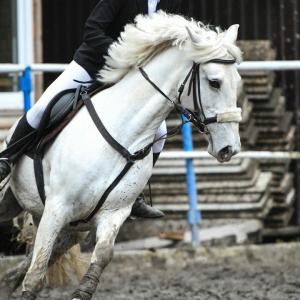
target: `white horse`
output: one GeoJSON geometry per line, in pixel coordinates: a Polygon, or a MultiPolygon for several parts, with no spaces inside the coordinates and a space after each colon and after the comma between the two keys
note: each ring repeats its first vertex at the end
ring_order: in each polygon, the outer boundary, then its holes
{"type": "MultiPolygon", "coordinates": [[[[136,19],[136,24],[127,25],[119,41],[111,46],[106,68],[100,72],[100,80],[115,85],[93,96],[92,101],[98,115],[108,131],[124,148],[133,153],[151,143],[159,126],[175,106],[179,104],[178,91],[181,86],[181,100],[182,106],[196,112],[194,116],[185,110],[186,115],[192,119],[206,135],[208,143],[208,152],[222,162],[230,160],[231,156],[240,151],[240,141],[237,123],[241,120],[241,111],[236,106],[237,100],[236,93],[240,78],[234,62],[241,62],[241,51],[235,44],[239,25],[234,25],[224,32],[217,28],[213,30],[199,22],[176,15],[170,15],[160,12],[150,17],[140,15],[136,19]],[[188,93],[191,80],[192,92],[188,93]],[[193,102],[193,90],[197,102],[193,102]],[[150,77],[147,81],[143,75],[150,77]]],[[[0,221],[13,217],[23,210],[31,213],[38,224],[38,228],[33,253],[17,268],[18,272],[13,283],[4,280],[2,296],[2,300],[10,294],[20,280],[24,278],[21,299],[35,299],[44,286],[46,268],[65,251],[82,240],[87,232],[92,228],[96,228],[96,244],[92,257],[90,266],[71,299],[91,299],[103,270],[113,258],[114,242],[120,228],[129,215],[134,201],[145,186],[152,173],[152,156],[148,155],[142,159],[136,161],[114,189],[110,193],[102,206],[87,223],[71,226],[71,223],[88,217],[109,185],[114,181],[126,164],[126,159],[110,146],[97,129],[86,108],[82,108],[47,149],[43,160],[46,200],[45,207],[41,201],[36,187],[32,161],[28,156],[23,156],[13,170],[10,185],[0,199],[0,221]]]]}

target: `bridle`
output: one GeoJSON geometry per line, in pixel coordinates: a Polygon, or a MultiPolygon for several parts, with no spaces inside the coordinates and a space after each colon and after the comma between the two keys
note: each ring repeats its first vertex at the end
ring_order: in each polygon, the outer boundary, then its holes
{"type": "MultiPolygon", "coordinates": [[[[140,67],[139,69],[141,73],[148,82],[161,94],[174,105],[177,110],[180,114],[184,115],[188,122],[194,124],[201,134],[202,133],[209,134],[207,127],[208,124],[216,123],[233,122],[240,122],[242,118],[241,117],[241,109],[236,107],[227,108],[221,111],[217,111],[215,116],[207,118],[204,111],[202,103],[201,95],[200,82],[200,63],[196,63],[194,62],[192,67],[183,81],[178,90],[178,103],[176,103],[172,100],[152,81],[144,70],[140,67]],[[190,79],[188,91],[188,97],[193,91],[193,98],[194,112],[184,107],[181,103],[181,97],[184,90],[185,86],[189,79],[190,79]]],[[[204,63],[234,64],[237,61],[234,59],[213,59],[204,63]]]]}

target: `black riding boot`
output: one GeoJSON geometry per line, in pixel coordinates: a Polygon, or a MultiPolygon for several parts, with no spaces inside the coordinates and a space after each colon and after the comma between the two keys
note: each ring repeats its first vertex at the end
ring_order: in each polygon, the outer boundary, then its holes
{"type": "MultiPolygon", "coordinates": [[[[131,215],[138,217],[145,218],[159,218],[164,217],[164,213],[161,211],[149,205],[145,202],[144,195],[142,192],[137,198],[132,208],[131,215]]],[[[158,158],[160,153],[153,153],[153,166],[154,166],[158,158]]]]}
{"type": "Polygon", "coordinates": [[[0,153],[0,183],[10,174],[12,167],[16,162],[20,156],[24,153],[28,145],[34,138],[34,134],[35,129],[31,127],[28,123],[25,114],[19,121],[9,143],[8,142],[7,148],[0,153]]]}

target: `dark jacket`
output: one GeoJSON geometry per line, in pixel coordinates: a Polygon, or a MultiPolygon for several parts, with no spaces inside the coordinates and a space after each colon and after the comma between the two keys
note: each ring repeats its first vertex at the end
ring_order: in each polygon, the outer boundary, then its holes
{"type": "MultiPolygon", "coordinates": [[[[74,55],[74,60],[88,72],[93,79],[96,74],[104,65],[104,60],[103,56],[107,54],[108,48],[112,42],[116,41],[120,34],[123,30],[125,25],[130,22],[134,22],[134,18],[139,14],[148,14],[148,0],[101,0],[94,9],[90,15],[86,23],[84,33],[83,42],[74,55]]],[[[157,10],[161,9],[169,13],[178,13],[180,8],[180,0],[160,0],[157,6],[157,10]]]]}

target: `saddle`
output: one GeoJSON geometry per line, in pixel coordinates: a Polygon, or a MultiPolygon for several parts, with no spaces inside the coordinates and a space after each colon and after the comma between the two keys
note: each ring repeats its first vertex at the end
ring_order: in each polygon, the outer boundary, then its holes
{"type": "Polygon", "coordinates": [[[97,93],[109,87],[108,85],[104,85],[98,82],[93,82],[89,87],[83,87],[82,85],[78,85],[77,89],[68,89],[61,92],[56,95],[49,103],[45,110],[43,115],[38,129],[37,130],[37,138],[34,144],[39,145],[38,148],[41,148],[51,140],[58,135],[58,134],[71,120],[80,109],[83,105],[82,97],[81,93],[83,90],[88,93],[91,97],[97,93]]]}

